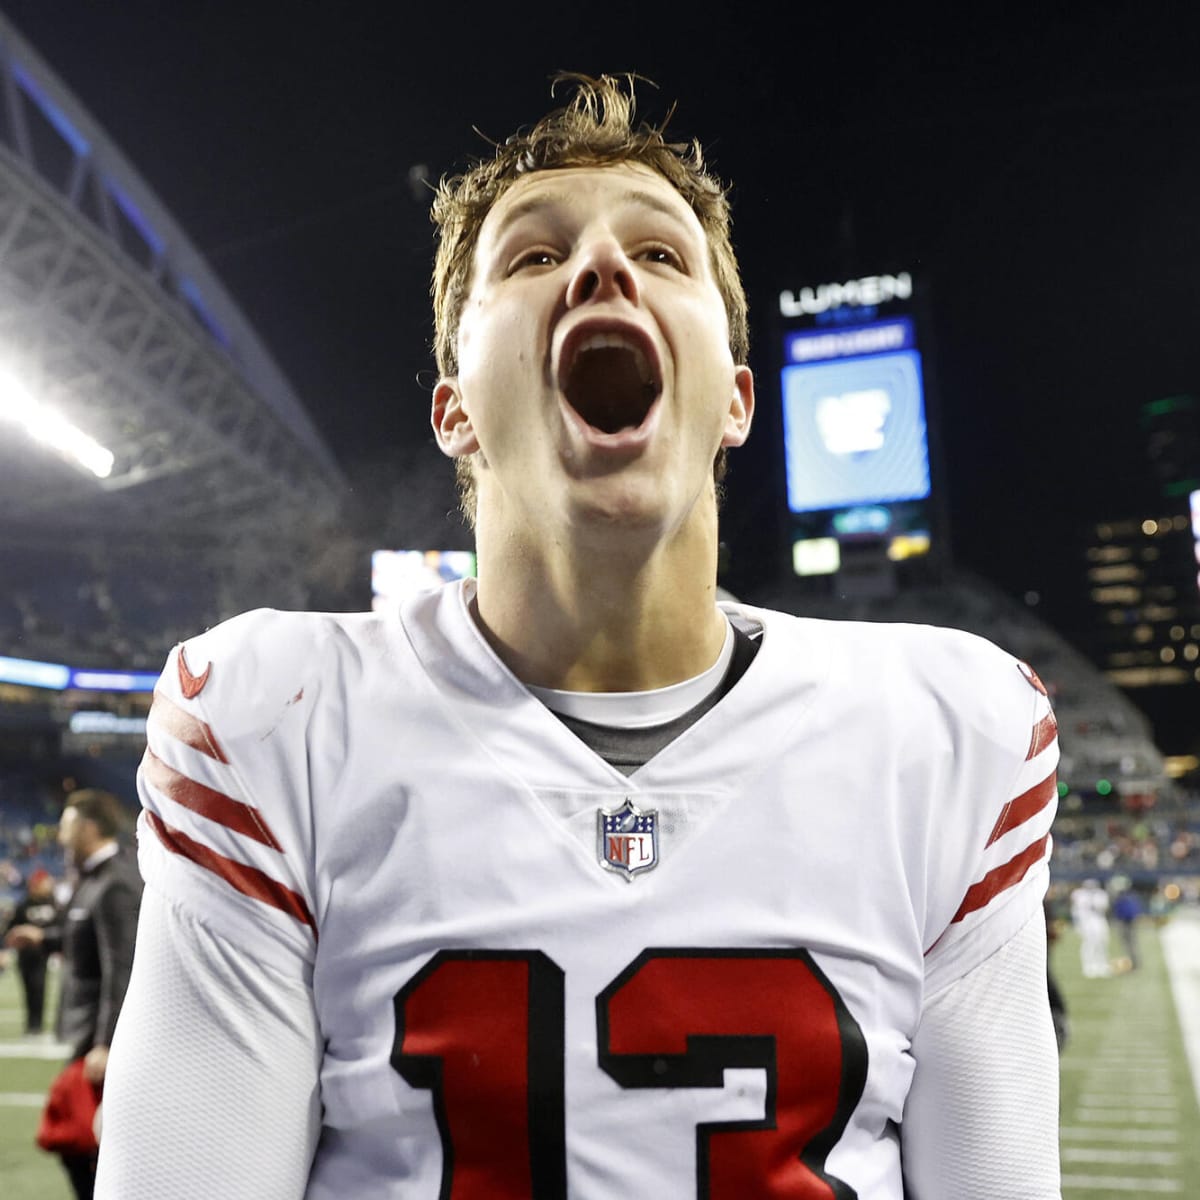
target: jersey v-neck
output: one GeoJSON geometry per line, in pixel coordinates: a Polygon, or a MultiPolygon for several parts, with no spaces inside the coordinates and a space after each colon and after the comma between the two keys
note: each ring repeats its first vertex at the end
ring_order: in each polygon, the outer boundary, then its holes
{"type": "Polygon", "coordinates": [[[734,641],[732,625],[726,617],[723,643],[717,658],[709,668],[697,675],[672,685],[643,691],[599,692],[565,690],[526,684],[528,690],[557,716],[598,725],[626,729],[642,728],[664,724],[681,716],[706,699],[719,685],[728,669],[733,653],[734,641]]]}
{"type": "Polygon", "coordinates": [[[431,686],[430,702],[446,706],[466,738],[480,745],[500,769],[518,777],[537,794],[630,795],[644,791],[735,791],[742,780],[760,771],[765,757],[790,737],[792,728],[810,719],[811,708],[831,665],[829,639],[818,635],[812,623],[742,605],[719,605],[736,627],[761,637],[761,649],[736,687],[631,776],[624,775],[570,732],[512,673],[488,643],[471,614],[476,581],[469,579],[418,595],[404,605],[403,637],[426,669],[431,686]],[[729,737],[696,736],[718,716],[729,737]]]}
{"type": "Polygon", "coordinates": [[[530,691],[581,741],[623,775],[631,775],[711,710],[743,676],[757,652],[760,641],[730,622],[724,648],[713,667],[692,679],[670,687],[642,693],[579,694],[531,687],[530,691]],[[583,713],[606,719],[584,719],[583,713]],[[646,721],[647,714],[661,719],[646,721]]]}

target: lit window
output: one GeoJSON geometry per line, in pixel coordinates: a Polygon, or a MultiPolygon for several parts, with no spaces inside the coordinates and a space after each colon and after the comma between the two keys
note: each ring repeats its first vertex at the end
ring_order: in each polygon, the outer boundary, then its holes
{"type": "Polygon", "coordinates": [[[1133,632],[1133,637],[1134,641],[1140,644],[1144,644],[1153,640],[1154,631],[1152,626],[1143,624],[1136,627],[1133,632]]]}
{"type": "Polygon", "coordinates": [[[1174,661],[1176,656],[1176,653],[1174,649],[1170,647],[1163,647],[1160,651],[1160,659],[1165,663],[1170,663],[1174,661]]]}
{"type": "Polygon", "coordinates": [[[1157,522],[1152,519],[1147,519],[1142,522],[1142,531],[1145,535],[1150,536],[1154,535],[1157,531],[1157,522]]]}
{"type": "Polygon", "coordinates": [[[1098,583],[1109,583],[1121,581],[1140,581],[1143,577],[1143,572],[1133,564],[1124,564],[1120,565],[1110,565],[1091,568],[1088,573],[1091,580],[1098,583]]]}
{"type": "Polygon", "coordinates": [[[1136,604],[1141,598],[1141,589],[1124,585],[1114,585],[1092,589],[1091,597],[1097,604],[1136,604]]]}
{"type": "Polygon", "coordinates": [[[1183,655],[1186,661],[1195,661],[1200,655],[1200,648],[1195,644],[1190,643],[1183,648],[1183,655]]]}
{"type": "MultiPolygon", "coordinates": [[[[1106,670],[1104,676],[1119,686],[1130,688],[1164,685],[1175,685],[1186,684],[1188,676],[1182,669],[1174,666],[1143,666],[1124,669],[1106,670]]],[[[1200,681],[1200,668],[1196,668],[1194,674],[1196,679],[1200,681]]]]}
{"type": "Polygon", "coordinates": [[[1171,639],[1175,641],[1182,640],[1185,636],[1185,628],[1179,625],[1175,625],[1170,628],[1169,634],[1171,639]]]}

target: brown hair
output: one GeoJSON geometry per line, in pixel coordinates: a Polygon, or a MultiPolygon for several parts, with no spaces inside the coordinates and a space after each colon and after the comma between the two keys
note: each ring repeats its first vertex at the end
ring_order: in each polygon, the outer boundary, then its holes
{"type": "Polygon", "coordinates": [[[97,789],[84,789],[70,793],[66,798],[64,807],[74,807],[79,817],[93,821],[101,837],[106,839],[116,837],[125,823],[124,810],[118,798],[111,793],[97,789]]]}
{"type": "MultiPolygon", "coordinates": [[[[534,172],[564,168],[635,163],[649,168],[666,179],[693,209],[706,236],[714,277],[728,316],[730,353],[738,366],[747,363],[749,349],[747,302],[731,240],[730,206],[723,185],[706,170],[699,141],[669,142],[663,134],[674,107],[659,126],[644,121],[634,126],[636,75],[592,77],[564,72],[555,77],[553,89],[565,81],[576,86],[571,102],[541,118],[531,129],[515,134],[496,147],[493,157],[479,162],[465,173],[440,180],[430,214],[439,231],[432,285],[437,368],[443,376],[457,374],[457,338],[461,312],[472,283],[475,250],[482,225],[493,206],[518,179],[534,172]]],[[[474,522],[474,489],[469,459],[459,459],[456,465],[464,512],[474,522]]],[[[715,460],[714,473],[719,483],[725,471],[725,451],[715,460]]]]}
{"type": "Polygon", "coordinates": [[[748,355],[747,303],[731,241],[730,207],[723,186],[705,169],[700,142],[668,142],[663,134],[673,109],[661,125],[632,124],[635,112],[634,75],[591,77],[563,72],[553,82],[574,82],[577,91],[569,104],[546,115],[527,132],[519,132],[497,146],[493,159],[481,161],[465,173],[440,180],[430,215],[440,231],[432,284],[435,321],[435,350],[439,372],[448,376],[457,373],[457,331],[462,308],[471,285],[474,253],[483,222],[493,206],[514,182],[529,173],[560,168],[638,163],[659,173],[678,191],[694,211],[706,235],[715,279],[728,315],[731,354],[738,365],[746,363],[748,355]]]}

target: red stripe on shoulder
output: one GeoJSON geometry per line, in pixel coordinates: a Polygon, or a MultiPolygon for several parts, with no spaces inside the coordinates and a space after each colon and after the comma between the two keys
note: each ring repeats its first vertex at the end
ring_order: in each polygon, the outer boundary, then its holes
{"type": "Polygon", "coordinates": [[[182,806],[253,840],[282,853],[282,847],[268,827],[260,812],[255,808],[187,777],[164,762],[147,747],[143,761],[143,770],[149,782],[160,791],[182,806]]]}
{"type": "Polygon", "coordinates": [[[1057,732],[1057,724],[1054,714],[1050,712],[1038,722],[1033,728],[1030,745],[1026,757],[1026,761],[1030,760],[1051,744],[1055,739],[1057,732]]]}
{"type": "Polygon", "coordinates": [[[986,846],[990,846],[1006,833],[1016,828],[1045,808],[1057,794],[1056,774],[1052,772],[1047,778],[1005,804],[987,841],[986,846]]]}
{"type": "Polygon", "coordinates": [[[229,761],[208,724],[192,716],[177,705],[161,690],[155,689],[150,717],[175,739],[226,765],[229,761]]]}
{"type": "Polygon", "coordinates": [[[1029,684],[1037,691],[1044,696],[1049,696],[1048,690],[1037,674],[1029,664],[1018,660],[1017,665],[1019,670],[1029,684]]]}
{"type": "Polygon", "coordinates": [[[1005,864],[992,870],[969,888],[958,910],[950,924],[960,921],[972,912],[985,907],[995,896],[1019,883],[1032,868],[1044,858],[1051,835],[1047,834],[1016,855],[1005,864]]]}
{"type": "Polygon", "coordinates": [[[317,934],[316,924],[303,897],[258,869],[241,863],[222,855],[162,821],[156,814],[147,811],[145,815],[152,828],[166,849],[212,872],[243,894],[286,913],[312,929],[315,938],[317,934]]]}

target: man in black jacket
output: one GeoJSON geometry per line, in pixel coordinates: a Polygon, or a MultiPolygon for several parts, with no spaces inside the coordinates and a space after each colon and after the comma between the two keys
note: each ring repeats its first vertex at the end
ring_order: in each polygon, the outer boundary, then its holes
{"type": "MultiPolygon", "coordinates": [[[[72,1059],[84,1059],[84,1075],[99,1088],[104,1082],[111,1040],[130,976],[142,883],[134,858],[122,852],[116,837],[122,822],[121,804],[113,794],[89,788],[69,794],[60,823],[59,838],[69,863],[78,870],[78,883],[59,927],[44,930],[31,925],[15,926],[8,936],[13,945],[43,945],[63,952],[63,981],[57,1027],[59,1039],[72,1045],[72,1059]]],[[[63,1155],[63,1164],[80,1199],[92,1197],[96,1155],[63,1155]]]]}
{"type": "MultiPolygon", "coordinates": [[[[47,960],[51,951],[44,942],[36,945],[25,945],[17,951],[17,962],[24,993],[26,1012],[26,1035],[42,1034],[46,992],[47,960]]],[[[54,897],[54,878],[43,868],[38,868],[29,875],[25,897],[18,902],[8,925],[9,929],[25,925],[33,925],[43,929],[55,928],[60,924],[61,916],[54,897]]]]}

